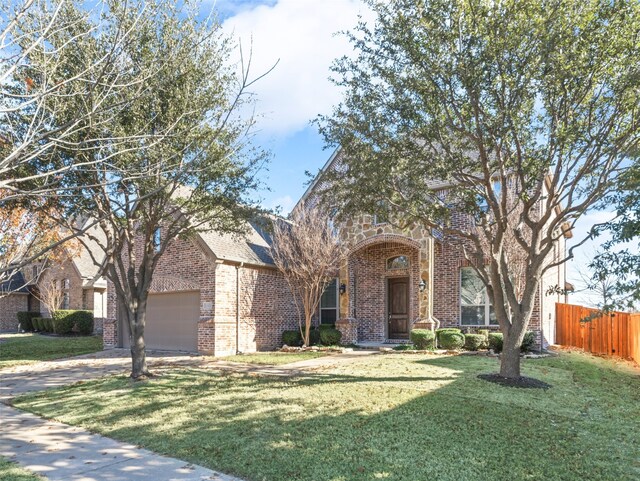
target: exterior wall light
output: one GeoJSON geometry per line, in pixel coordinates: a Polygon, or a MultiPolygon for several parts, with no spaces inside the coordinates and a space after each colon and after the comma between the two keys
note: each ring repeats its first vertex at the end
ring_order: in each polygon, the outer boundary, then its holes
{"type": "Polygon", "coordinates": [[[421,279],[421,280],[418,286],[419,287],[419,291],[422,292],[424,291],[426,287],[426,283],[424,279],[421,279]]]}
{"type": "Polygon", "coordinates": [[[339,287],[339,291],[341,295],[346,293],[346,284],[342,283],[341,283],[339,287]]]}

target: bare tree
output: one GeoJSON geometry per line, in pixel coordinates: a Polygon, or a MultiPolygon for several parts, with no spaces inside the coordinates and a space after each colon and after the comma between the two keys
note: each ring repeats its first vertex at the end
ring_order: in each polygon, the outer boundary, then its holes
{"type": "Polygon", "coordinates": [[[317,206],[309,207],[302,204],[291,215],[289,221],[275,220],[271,255],[276,265],[284,275],[293,297],[299,314],[299,324],[305,347],[310,345],[310,332],[312,320],[317,313],[321,297],[327,285],[336,275],[346,252],[339,242],[330,217],[326,211],[317,206]]]}
{"type": "MultiPolygon", "coordinates": [[[[141,69],[126,47],[133,33],[151,19],[136,2],[120,4],[116,1],[94,2],[88,12],[70,0],[24,0],[15,2],[4,2],[0,8],[0,209],[8,211],[21,207],[34,211],[47,204],[59,203],[58,189],[67,174],[76,170],[92,168],[123,152],[112,147],[126,145],[129,150],[143,149],[167,136],[171,128],[122,132],[113,128],[116,119],[128,111],[132,103],[151,88],[147,81],[158,73],[158,65],[141,69]],[[117,10],[127,10],[127,23],[119,22],[113,13],[117,10]]],[[[34,216],[23,216],[31,235],[27,242],[1,223],[0,239],[3,245],[13,244],[11,262],[1,262],[0,272],[21,267],[78,234],[68,230],[64,236],[49,237],[34,216]]],[[[81,192],[85,185],[75,185],[76,192],[81,192]]],[[[66,182],[67,193],[71,186],[66,182]]]]}
{"type": "Polygon", "coordinates": [[[47,279],[39,285],[37,297],[47,309],[49,317],[54,317],[55,313],[62,307],[64,296],[64,292],[61,285],[64,280],[52,279],[47,279]]]}

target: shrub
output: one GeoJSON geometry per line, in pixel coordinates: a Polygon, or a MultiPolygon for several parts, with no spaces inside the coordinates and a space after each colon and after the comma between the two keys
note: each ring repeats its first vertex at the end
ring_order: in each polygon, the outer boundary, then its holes
{"type": "Polygon", "coordinates": [[[488,335],[489,343],[489,348],[493,350],[494,352],[498,353],[502,351],[503,343],[503,334],[501,333],[491,333],[488,335]]]}
{"type": "Polygon", "coordinates": [[[320,342],[320,337],[321,333],[320,329],[312,329],[314,328],[310,329],[309,341],[311,346],[316,345],[320,342]]]}
{"type": "Polygon", "coordinates": [[[54,312],[52,317],[53,327],[53,332],[63,335],[70,334],[73,330],[75,323],[74,316],[67,313],[71,311],[62,310],[54,312]]]}
{"type": "Polygon", "coordinates": [[[459,349],[463,347],[465,343],[465,336],[460,332],[449,331],[447,332],[441,332],[439,335],[439,342],[442,348],[449,350],[454,350],[459,349]]]}
{"type": "Polygon", "coordinates": [[[75,322],[75,328],[79,334],[84,335],[92,335],[94,328],[94,317],[92,312],[83,310],[73,311],[73,315],[75,322]]]}
{"type": "Polygon", "coordinates": [[[342,333],[336,329],[322,328],[319,330],[320,340],[321,344],[326,345],[338,345],[340,342],[342,337],[342,333]]]}
{"type": "Polygon", "coordinates": [[[489,347],[488,339],[490,331],[487,329],[480,329],[476,332],[478,332],[478,334],[482,335],[484,339],[480,347],[480,348],[484,349],[488,349],[489,347]]]}
{"type": "Polygon", "coordinates": [[[20,328],[25,331],[33,331],[35,328],[33,324],[33,318],[40,317],[40,313],[38,312],[23,311],[17,313],[17,319],[20,325],[20,328]]]}
{"type": "Polygon", "coordinates": [[[465,334],[465,341],[464,346],[466,350],[472,351],[476,351],[481,348],[485,341],[485,336],[481,334],[465,334]]]}
{"type": "Polygon", "coordinates": [[[46,332],[53,332],[53,323],[51,318],[41,318],[42,331],[46,332]]]}
{"type": "Polygon", "coordinates": [[[415,345],[411,344],[401,344],[394,346],[392,349],[395,351],[401,351],[414,350],[418,349],[415,345]]]}
{"type": "Polygon", "coordinates": [[[536,336],[534,332],[530,331],[527,331],[524,336],[523,341],[521,345],[521,351],[523,352],[532,351],[534,348],[536,340],[536,336]]]}
{"type": "Polygon", "coordinates": [[[282,340],[284,345],[291,346],[300,346],[302,343],[302,339],[299,330],[284,330],[282,336],[282,340]]]}
{"type": "Polygon", "coordinates": [[[93,333],[94,325],[94,319],[92,311],[82,310],[57,310],[53,316],[52,325],[53,331],[60,334],[69,334],[74,330],[83,335],[90,335],[93,333]]]}
{"type": "Polygon", "coordinates": [[[32,325],[34,331],[40,331],[40,319],[42,319],[38,316],[39,317],[34,317],[31,319],[32,325]]]}
{"type": "Polygon", "coordinates": [[[433,347],[433,342],[435,338],[435,335],[433,331],[426,329],[413,329],[410,333],[410,338],[416,349],[421,350],[425,350],[433,347]]]}
{"type": "Polygon", "coordinates": [[[440,328],[435,331],[438,344],[438,345],[442,347],[440,342],[441,336],[444,333],[452,332],[456,333],[460,333],[462,332],[460,329],[456,328],[440,328]]]}

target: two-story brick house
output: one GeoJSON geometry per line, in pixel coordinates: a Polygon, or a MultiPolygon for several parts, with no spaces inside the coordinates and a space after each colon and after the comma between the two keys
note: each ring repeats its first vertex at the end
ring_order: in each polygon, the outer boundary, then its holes
{"type": "MultiPolygon", "coordinates": [[[[243,238],[206,231],[188,239],[173,239],[155,270],[148,303],[145,343],[151,349],[183,350],[219,355],[279,348],[283,330],[297,328],[298,313],[284,278],[269,256],[270,238],[262,221],[247,224],[247,235],[243,238]]],[[[343,333],[343,342],[378,343],[407,339],[411,328],[436,319],[442,326],[454,326],[470,330],[481,328],[498,329],[484,285],[466,262],[459,246],[444,239],[437,239],[429,230],[419,226],[402,230],[375,216],[363,215],[337,226],[341,239],[350,247],[347,260],[323,295],[317,317],[319,322],[335,324],[343,333]]],[[[550,286],[564,286],[564,267],[558,267],[547,272],[541,283],[530,328],[544,344],[552,343],[555,327],[555,302],[564,300],[557,294],[545,295],[550,286]]],[[[118,320],[114,292],[109,291],[108,316],[104,326],[104,343],[106,347],[128,347],[128,327],[118,320]]],[[[300,205],[312,196],[318,184],[313,183],[300,201],[300,205]]],[[[330,169],[340,158],[336,152],[323,168],[330,169]]],[[[558,257],[564,251],[564,238],[560,238],[556,249],[558,257]]]]}

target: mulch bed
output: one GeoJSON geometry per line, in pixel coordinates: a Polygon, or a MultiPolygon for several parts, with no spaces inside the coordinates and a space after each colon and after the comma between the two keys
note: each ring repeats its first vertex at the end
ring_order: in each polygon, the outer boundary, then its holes
{"type": "Polygon", "coordinates": [[[518,378],[506,378],[496,373],[492,374],[479,374],[478,378],[504,386],[529,389],[548,389],[552,387],[550,384],[533,378],[522,376],[518,378]]]}

